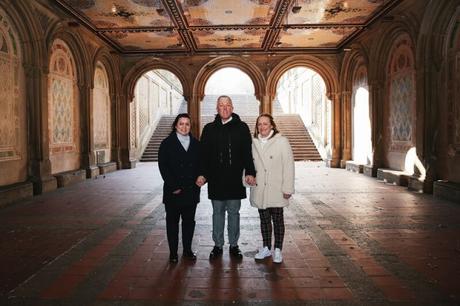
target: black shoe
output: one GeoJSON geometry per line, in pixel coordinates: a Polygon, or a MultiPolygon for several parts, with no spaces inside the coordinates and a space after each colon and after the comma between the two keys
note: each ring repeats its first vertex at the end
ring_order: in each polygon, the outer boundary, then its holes
{"type": "Polygon", "coordinates": [[[218,257],[222,256],[223,253],[223,249],[219,247],[215,246],[214,247],[209,256],[210,261],[212,259],[218,258],[218,257]]]}
{"type": "Polygon", "coordinates": [[[170,254],[169,258],[169,262],[172,263],[177,263],[178,261],[178,255],[176,254],[170,254]]]}
{"type": "Polygon", "coordinates": [[[188,251],[184,251],[183,253],[183,257],[190,260],[196,260],[197,258],[196,254],[193,251],[189,250],[188,251]]]}
{"type": "Polygon", "coordinates": [[[230,246],[229,251],[230,255],[235,258],[238,259],[242,259],[243,257],[243,255],[240,249],[239,249],[238,245],[234,246],[230,246]]]}

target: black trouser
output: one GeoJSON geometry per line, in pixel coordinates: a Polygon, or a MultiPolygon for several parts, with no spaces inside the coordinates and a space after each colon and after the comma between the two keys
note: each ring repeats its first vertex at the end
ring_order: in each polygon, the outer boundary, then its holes
{"type": "Polygon", "coordinates": [[[197,204],[188,204],[184,205],[173,203],[165,205],[166,215],[166,220],[167,236],[170,252],[172,254],[177,254],[178,247],[178,243],[179,225],[180,218],[182,218],[182,235],[183,251],[191,251],[193,235],[194,235],[195,223],[195,213],[197,204]]]}

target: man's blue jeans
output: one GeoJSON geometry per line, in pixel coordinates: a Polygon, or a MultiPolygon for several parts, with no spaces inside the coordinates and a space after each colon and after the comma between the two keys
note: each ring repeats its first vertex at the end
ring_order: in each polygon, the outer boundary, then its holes
{"type": "Polygon", "coordinates": [[[215,246],[222,248],[224,244],[225,213],[227,210],[228,218],[228,238],[230,246],[237,246],[240,233],[240,216],[239,212],[241,204],[241,199],[235,200],[211,200],[213,207],[213,231],[212,236],[215,246]]]}

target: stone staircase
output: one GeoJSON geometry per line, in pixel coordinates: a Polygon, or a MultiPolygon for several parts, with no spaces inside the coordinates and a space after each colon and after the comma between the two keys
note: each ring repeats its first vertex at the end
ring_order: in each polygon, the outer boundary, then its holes
{"type": "MultiPolygon", "coordinates": [[[[312,140],[299,115],[283,114],[281,108],[278,103],[275,103],[274,112],[275,121],[281,133],[288,138],[292,148],[295,161],[302,161],[307,160],[314,161],[318,161],[322,160],[312,140]]],[[[162,140],[169,135],[175,116],[162,116],[141,159],[142,162],[157,161],[158,148],[162,140]]],[[[257,102],[253,96],[238,96],[232,95],[234,107],[234,112],[240,115],[241,119],[247,123],[252,134],[254,131],[259,107],[257,102]]],[[[206,96],[202,106],[201,129],[206,124],[213,121],[216,113],[215,104],[217,96],[206,96]]],[[[178,112],[185,112],[187,107],[183,104],[178,112]]]]}

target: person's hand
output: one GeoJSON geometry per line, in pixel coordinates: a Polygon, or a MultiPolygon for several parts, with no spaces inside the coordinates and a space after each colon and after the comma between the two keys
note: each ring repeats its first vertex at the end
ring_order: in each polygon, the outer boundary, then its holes
{"type": "Polygon", "coordinates": [[[285,199],[289,199],[292,195],[291,194],[287,194],[283,193],[283,198],[285,199]]]}
{"type": "Polygon", "coordinates": [[[245,181],[248,185],[253,186],[257,185],[256,184],[256,178],[254,176],[250,175],[246,175],[245,177],[245,181]]]}
{"type": "Polygon", "coordinates": [[[198,176],[198,178],[196,180],[196,184],[198,187],[202,187],[206,182],[206,178],[203,176],[198,176]]]}
{"type": "Polygon", "coordinates": [[[181,189],[178,189],[172,192],[172,193],[176,195],[180,194],[182,191],[181,189]]]}

